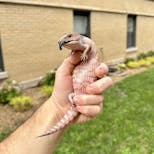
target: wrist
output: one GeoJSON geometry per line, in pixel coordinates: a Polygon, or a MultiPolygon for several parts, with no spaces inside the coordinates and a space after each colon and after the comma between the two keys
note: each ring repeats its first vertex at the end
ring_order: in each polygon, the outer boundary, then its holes
{"type": "Polygon", "coordinates": [[[59,102],[53,94],[48,100],[45,105],[49,113],[49,115],[51,118],[51,124],[52,124],[50,128],[55,125],[55,124],[61,120],[66,113],[68,109],[69,108],[62,107],[59,102]],[[49,106],[51,107],[48,107],[49,106]]]}
{"type": "Polygon", "coordinates": [[[56,94],[58,93],[54,92],[53,92],[51,97],[49,99],[50,101],[54,107],[55,112],[57,116],[57,117],[61,119],[65,114],[68,110],[70,106],[68,100],[63,98],[64,97],[62,97],[56,94]]]}
{"type": "Polygon", "coordinates": [[[42,111],[46,113],[44,115],[47,117],[45,118],[49,117],[50,119],[48,122],[50,126],[49,125],[50,129],[56,122],[57,124],[57,121],[59,121],[61,117],[60,110],[59,112],[59,107],[57,106],[57,102],[55,102],[54,98],[51,96],[41,107],[40,109],[43,108],[41,109],[45,111],[42,111]]]}

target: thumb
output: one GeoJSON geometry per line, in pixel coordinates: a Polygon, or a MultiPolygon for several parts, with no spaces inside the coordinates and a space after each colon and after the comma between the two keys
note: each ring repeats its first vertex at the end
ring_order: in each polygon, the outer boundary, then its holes
{"type": "Polygon", "coordinates": [[[80,51],[76,51],[73,55],[70,56],[65,59],[64,60],[63,62],[58,69],[57,72],[61,74],[62,75],[71,75],[75,67],[80,61],[81,52],[80,51]]]}

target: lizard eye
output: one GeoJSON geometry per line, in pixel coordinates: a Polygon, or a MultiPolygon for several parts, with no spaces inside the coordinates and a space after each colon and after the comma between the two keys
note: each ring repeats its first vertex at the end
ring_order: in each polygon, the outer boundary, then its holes
{"type": "Polygon", "coordinates": [[[72,34],[69,34],[68,36],[69,38],[72,37],[72,34]]]}

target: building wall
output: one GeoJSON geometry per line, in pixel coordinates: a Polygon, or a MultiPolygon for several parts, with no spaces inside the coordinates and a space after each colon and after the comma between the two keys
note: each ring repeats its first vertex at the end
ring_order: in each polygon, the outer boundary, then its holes
{"type": "MultiPolygon", "coordinates": [[[[65,6],[77,7],[84,8],[84,7],[99,8],[106,10],[114,10],[128,12],[145,13],[154,13],[154,2],[147,0],[113,0],[96,0],[98,1],[90,0],[85,0],[87,1],[79,0],[57,0],[59,1],[55,0],[22,0],[24,1],[41,3],[45,3],[54,4],[62,7],[65,6]]],[[[8,0],[11,1],[22,1],[20,0],[8,0]]]]}
{"type": "Polygon", "coordinates": [[[68,23],[72,23],[72,10],[54,8],[40,7],[20,5],[6,5],[0,5],[0,26],[3,54],[5,69],[9,74],[10,77],[19,81],[23,80],[27,80],[33,78],[43,75],[52,69],[57,67],[61,62],[67,52],[60,52],[58,48],[58,40],[61,35],[62,34],[67,31],[72,31],[72,24],[66,24],[68,23]],[[64,18],[64,14],[66,17],[68,18],[64,18]]]}
{"type": "MultiPolygon", "coordinates": [[[[87,1],[79,0],[45,0],[22,0],[24,1],[46,3],[50,3],[57,4],[59,6],[68,6],[72,5],[72,7],[79,6],[80,8],[85,7],[99,8],[107,10],[118,10],[122,11],[131,12],[150,13],[154,13],[154,2],[147,0],[85,0],[87,1]]],[[[22,1],[20,0],[9,0],[12,1],[22,1]]]]}
{"type": "MultiPolygon", "coordinates": [[[[0,3],[0,28],[5,70],[9,72],[9,77],[18,81],[27,80],[44,75],[47,72],[54,68],[58,67],[66,55],[68,51],[60,52],[58,48],[57,42],[60,36],[65,32],[69,32],[73,31],[73,10],[78,10],[78,9],[91,11],[91,38],[95,41],[103,61],[107,62],[115,59],[119,59],[128,56],[133,56],[140,52],[154,49],[154,33],[153,29],[154,21],[154,2],[150,2],[146,0],[129,0],[131,1],[117,0],[104,1],[100,0],[95,1],[93,0],[86,1],[76,0],[77,1],[69,0],[58,0],[58,4],[56,0],[48,1],[50,0],[7,0],[8,1],[17,3],[0,3]],[[136,42],[137,52],[126,53],[127,22],[127,14],[132,13],[137,15],[137,23],[136,42]]],[[[5,2],[6,0],[0,0],[5,2]]]]}
{"type": "Polygon", "coordinates": [[[99,50],[101,51],[102,49],[102,60],[107,61],[115,59],[118,59],[123,57],[125,53],[124,51],[126,48],[126,33],[127,29],[126,24],[126,15],[118,14],[107,13],[93,12],[91,15],[91,35],[92,37],[95,41],[99,50]]]}
{"type": "Polygon", "coordinates": [[[154,50],[154,17],[144,17],[138,16],[137,23],[137,42],[138,52],[145,52],[149,50],[154,50]]]}

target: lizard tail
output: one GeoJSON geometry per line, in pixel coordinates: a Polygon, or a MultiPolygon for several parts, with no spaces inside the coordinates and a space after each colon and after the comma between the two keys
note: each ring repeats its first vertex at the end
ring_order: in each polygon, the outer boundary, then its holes
{"type": "Polygon", "coordinates": [[[65,127],[68,123],[74,119],[78,114],[78,112],[72,109],[68,110],[67,112],[59,122],[54,126],[53,127],[53,128],[42,134],[37,137],[40,137],[47,136],[51,134],[53,134],[65,127]]]}

